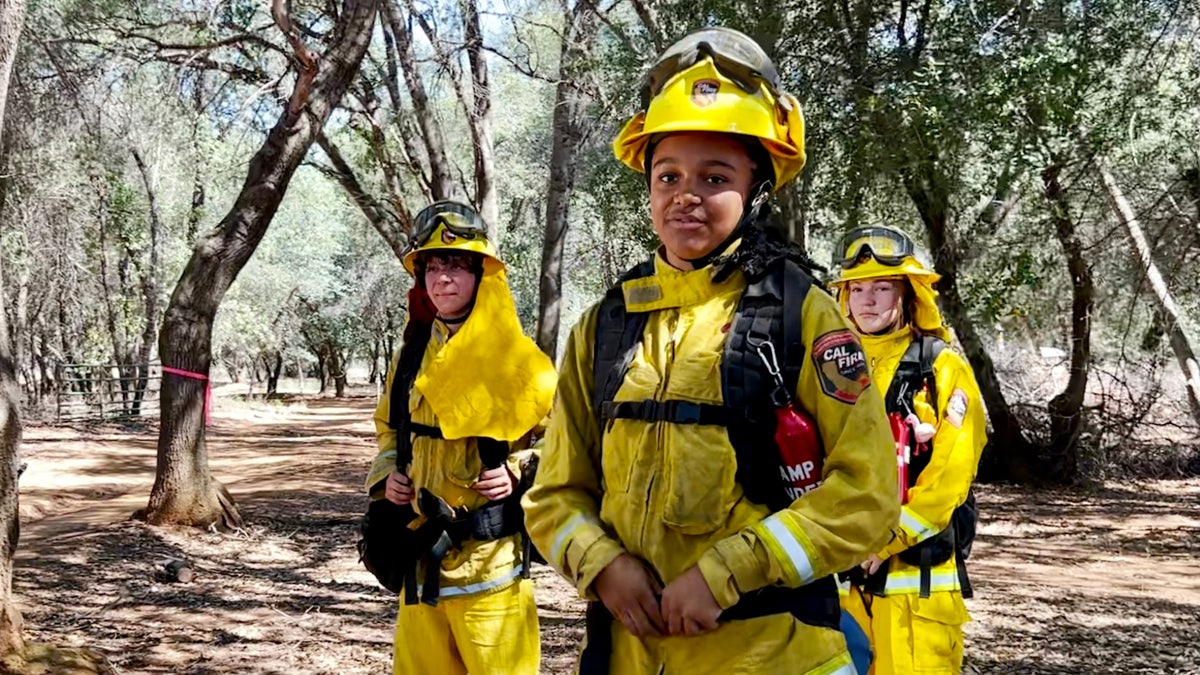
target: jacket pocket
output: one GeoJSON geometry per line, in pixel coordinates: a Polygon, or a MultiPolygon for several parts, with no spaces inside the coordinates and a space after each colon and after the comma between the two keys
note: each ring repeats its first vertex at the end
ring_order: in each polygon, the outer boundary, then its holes
{"type": "MultiPolygon", "coordinates": [[[[685,534],[705,534],[716,530],[726,522],[732,505],[731,499],[736,473],[736,455],[730,443],[727,430],[723,426],[691,424],[669,424],[665,428],[663,450],[665,458],[666,503],[664,509],[664,520],[667,525],[685,534]]],[[[677,362],[673,370],[669,398],[708,399],[703,393],[710,393],[715,384],[719,386],[719,356],[715,354],[700,354],[677,362]]]]}
{"type": "Polygon", "coordinates": [[[630,490],[637,457],[637,450],[642,440],[636,436],[636,428],[643,427],[645,423],[631,420],[611,420],[602,427],[602,443],[601,466],[605,492],[623,494],[630,490]]]}
{"type": "MultiPolygon", "coordinates": [[[[647,442],[646,434],[655,432],[652,423],[640,420],[626,419],[614,419],[606,421],[602,420],[600,425],[602,453],[601,460],[606,492],[625,493],[630,490],[638,458],[639,449],[647,442]]],[[[654,399],[661,381],[661,376],[653,365],[648,363],[638,353],[631,364],[614,398],[615,402],[637,402],[654,399]]]]}
{"type": "Polygon", "coordinates": [[[685,534],[705,534],[716,530],[727,521],[732,504],[730,499],[736,471],[736,457],[723,428],[709,426],[672,434],[666,458],[665,477],[667,490],[664,518],[665,524],[685,534]]]}

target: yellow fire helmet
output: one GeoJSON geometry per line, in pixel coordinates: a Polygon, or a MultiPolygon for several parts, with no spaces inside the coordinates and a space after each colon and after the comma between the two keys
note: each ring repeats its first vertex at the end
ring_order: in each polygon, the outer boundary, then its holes
{"type": "Polygon", "coordinates": [[[796,177],[805,165],[804,122],[799,103],[795,97],[780,90],[776,69],[760,46],[749,37],[731,28],[713,27],[691,33],[667,49],[654,63],[642,82],[642,109],[627,122],[613,143],[615,156],[634,171],[645,172],[646,151],[651,139],[659,135],[684,131],[702,131],[737,134],[755,138],[762,144],[771,158],[774,171],[774,188],[778,190],[796,177]]]}
{"type": "Polygon", "coordinates": [[[494,274],[505,267],[494,246],[487,236],[487,224],[471,206],[453,201],[439,201],[423,209],[413,220],[412,234],[402,261],[409,274],[415,274],[415,262],[419,253],[434,251],[456,251],[478,253],[484,258],[484,275],[494,274]]]}
{"type": "Polygon", "coordinates": [[[920,259],[921,255],[912,238],[900,229],[886,226],[857,227],[845,234],[834,248],[832,265],[838,275],[831,283],[838,284],[858,280],[901,276],[920,277],[932,277],[930,284],[937,280],[938,275],[927,267],[920,259]]]}
{"type": "Polygon", "coordinates": [[[932,286],[941,277],[922,262],[923,255],[917,248],[912,238],[899,229],[885,226],[856,227],[841,238],[834,249],[832,265],[837,274],[829,283],[834,286],[844,314],[849,317],[847,284],[854,281],[906,277],[914,292],[914,322],[922,331],[949,339],[942,317],[936,303],[937,293],[932,286]]]}

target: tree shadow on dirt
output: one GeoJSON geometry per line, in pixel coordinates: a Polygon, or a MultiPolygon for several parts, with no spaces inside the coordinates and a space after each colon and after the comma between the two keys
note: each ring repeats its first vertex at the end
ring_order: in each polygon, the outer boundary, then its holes
{"type": "Polygon", "coordinates": [[[244,531],[221,534],[127,522],[84,533],[37,542],[35,550],[24,550],[16,584],[17,592],[34,606],[26,611],[26,620],[40,631],[71,635],[84,643],[100,646],[116,666],[127,672],[233,672],[266,675],[300,672],[343,672],[334,666],[324,671],[312,663],[312,650],[353,633],[376,633],[374,660],[386,663],[393,596],[377,587],[366,574],[350,566],[356,559],[357,520],[364,498],[346,492],[318,496],[313,492],[276,491],[252,501],[271,517],[255,517],[244,531]],[[259,653],[270,658],[214,662],[207,667],[197,662],[211,646],[236,644],[234,655],[259,653]],[[306,625],[310,647],[290,655],[278,653],[283,626],[293,632],[297,623],[306,625]],[[187,560],[197,575],[192,584],[170,583],[162,568],[170,560],[187,560]],[[290,660],[304,669],[277,668],[290,660]]]}
{"type": "MultiPolygon", "coordinates": [[[[1084,675],[1196,674],[1200,668],[1200,623],[1193,605],[1160,600],[1129,597],[1097,598],[1081,595],[1042,599],[1045,608],[1055,612],[1053,619],[1015,626],[1008,623],[991,631],[986,639],[994,645],[1003,645],[1002,650],[989,649],[980,654],[968,648],[968,662],[973,670],[966,671],[983,674],[1084,675]]],[[[1022,619],[1026,613],[1015,606],[1010,613],[1011,618],[1022,619]]]]}
{"type": "Polygon", "coordinates": [[[981,485],[975,487],[978,492],[986,495],[990,504],[1003,507],[1009,517],[1025,515],[1032,518],[1061,517],[1077,517],[1101,512],[1116,515],[1177,514],[1200,506],[1200,495],[1193,491],[1175,495],[1162,492],[1145,490],[1135,485],[1120,488],[1108,483],[1102,487],[1046,490],[1011,486],[981,485]]]}
{"type": "Polygon", "coordinates": [[[981,539],[1001,547],[1009,554],[1028,559],[1060,558],[1065,562],[1079,562],[1080,558],[1096,559],[1104,555],[1130,552],[1162,559],[1193,559],[1200,541],[1200,521],[1195,520],[1195,514],[1200,513],[1200,494],[1170,495],[1134,490],[1107,489],[1045,492],[1008,488],[999,491],[989,486],[982,491],[985,501],[980,511],[981,539]],[[1145,522],[1134,529],[1124,526],[1134,518],[1145,522]],[[1031,535],[1038,538],[1036,547],[1026,544],[1031,535]],[[1001,532],[1005,525],[1011,525],[1010,532],[1001,532]],[[1088,544],[1084,553],[1081,541],[1088,544]]]}

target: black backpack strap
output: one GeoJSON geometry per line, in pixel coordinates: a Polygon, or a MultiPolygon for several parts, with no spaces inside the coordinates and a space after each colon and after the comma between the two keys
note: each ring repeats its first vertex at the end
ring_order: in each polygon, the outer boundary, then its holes
{"type": "Polygon", "coordinates": [[[934,364],[947,345],[943,340],[931,335],[921,335],[920,372],[921,379],[929,391],[929,400],[934,410],[935,417],[940,420],[940,415],[938,394],[934,364]]]}
{"type": "Polygon", "coordinates": [[[967,571],[966,560],[970,555],[977,528],[978,508],[973,489],[969,489],[967,499],[957,507],[952,517],[952,526],[955,536],[955,548],[956,564],[962,597],[967,598],[973,598],[973,588],[967,571]]]}
{"type": "MultiPolygon", "coordinates": [[[[403,472],[412,460],[412,423],[409,407],[412,385],[417,375],[432,333],[432,324],[416,323],[402,345],[389,396],[389,413],[388,424],[396,433],[396,470],[403,472]]],[[[417,591],[416,556],[410,556],[402,571],[403,583],[406,604],[417,604],[417,591]]],[[[415,517],[415,512],[410,505],[403,508],[410,517],[415,517]]]]}
{"type": "Polygon", "coordinates": [[[654,259],[652,258],[639,264],[623,275],[618,283],[607,291],[599,306],[593,356],[593,404],[597,419],[602,419],[602,405],[613,400],[635,355],[636,349],[641,342],[648,316],[645,312],[630,313],[626,311],[623,292],[621,284],[626,281],[651,276],[654,272],[654,259]]]}
{"type": "Polygon", "coordinates": [[[750,281],[737,307],[722,357],[721,373],[724,405],[733,410],[744,410],[746,423],[729,425],[728,432],[737,457],[736,478],[751,500],[778,511],[791,503],[778,477],[779,454],[774,449],[775,416],[771,395],[774,385],[758,353],[759,347],[765,342],[772,344],[779,359],[789,397],[794,397],[806,352],[801,335],[802,307],[814,280],[802,267],[787,259],[780,259],[764,274],[750,281]]]}
{"type": "Polygon", "coordinates": [[[957,573],[960,584],[960,591],[963,598],[968,599],[973,598],[973,588],[970,581],[964,557],[956,550],[956,565],[957,573]]]}
{"type": "Polygon", "coordinates": [[[727,406],[678,400],[651,400],[615,402],[610,400],[602,402],[600,410],[600,419],[606,421],[614,419],[628,419],[652,422],[670,422],[680,424],[714,425],[728,427],[737,424],[745,424],[748,420],[743,412],[727,406]]]}
{"type": "Polygon", "coordinates": [[[783,314],[783,323],[782,330],[784,355],[783,366],[785,383],[794,395],[799,381],[799,375],[805,360],[806,352],[802,336],[802,312],[803,306],[814,280],[807,270],[789,259],[784,263],[783,314]]]}
{"type": "Polygon", "coordinates": [[[407,424],[410,435],[420,436],[438,440],[444,439],[444,437],[439,427],[426,425],[414,422],[410,418],[407,424]]]}
{"type": "Polygon", "coordinates": [[[588,601],[585,615],[585,642],[579,657],[577,675],[609,675],[612,650],[612,629],[614,618],[601,601],[588,601]]]}
{"type": "Polygon", "coordinates": [[[885,399],[887,411],[905,414],[911,410],[911,400],[924,385],[928,388],[930,401],[940,419],[940,412],[937,408],[937,388],[934,364],[947,345],[944,341],[934,335],[921,335],[911,341],[902,358],[889,388],[885,399]]]}
{"type": "MultiPolygon", "coordinates": [[[[412,441],[413,425],[409,411],[409,404],[412,386],[415,380],[432,333],[432,324],[415,324],[409,338],[402,346],[389,397],[389,417],[388,424],[397,434],[397,449],[396,466],[402,473],[412,460],[412,441]]],[[[437,429],[420,425],[422,429],[437,429]]],[[[441,430],[436,430],[439,437],[441,430]]]]}
{"type": "MultiPolygon", "coordinates": [[[[938,406],[936,378],[934,370],[934,363],[947,344],[936,336],[922,335],[911,341],[900,361],[884,402],[888,413],[898,413],[903,417],[914,411],[913,399],[923,386],[928,389],[928,397],[936,416],[940,417],[938,406]]],[[[913,487],[921,473],[928,464],[932,456],[931,451],[912,455],[909,466],[908,479],[909,487],[913,487]]]]}
{"type": "Polygon", "coordinates": [[[888,390],[885,399],[885,408],[888,413],[898,412],[904,417],[912,410],[912,399],[920,389],[924,378],[922,362],[924,340],[922,336],[910,342],[899,363],[888,390]]]}

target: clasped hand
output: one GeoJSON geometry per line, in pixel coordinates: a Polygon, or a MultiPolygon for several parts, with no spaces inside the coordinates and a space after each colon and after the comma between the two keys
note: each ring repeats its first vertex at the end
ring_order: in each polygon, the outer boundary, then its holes
{"type": "MultiPolygon", "coordinates": [[[[505,498],[513,493],[515,482],[515,478],[506,466],[502,466],[492,469],[484,470],[477,481],[473,486],[474,490],[489,500],[493,501],[505,498]]],[[[388,500],[400,506],[410,504],[414,498],[414,490],[411,479],[404,474],[394,470],[389,474],[385,486],[385,495],[388,500]]]]}
{"type": "Polygon", "coordinates": [[[597,594],[610,613],[633,635],[640,638],[651,637],[699,635],[717,629],[721,610],[698,567],[693,566],[664,588],[645,565],[632,555],[624,553],[608,565],[597,578],[594,585],[597,594]]]}

